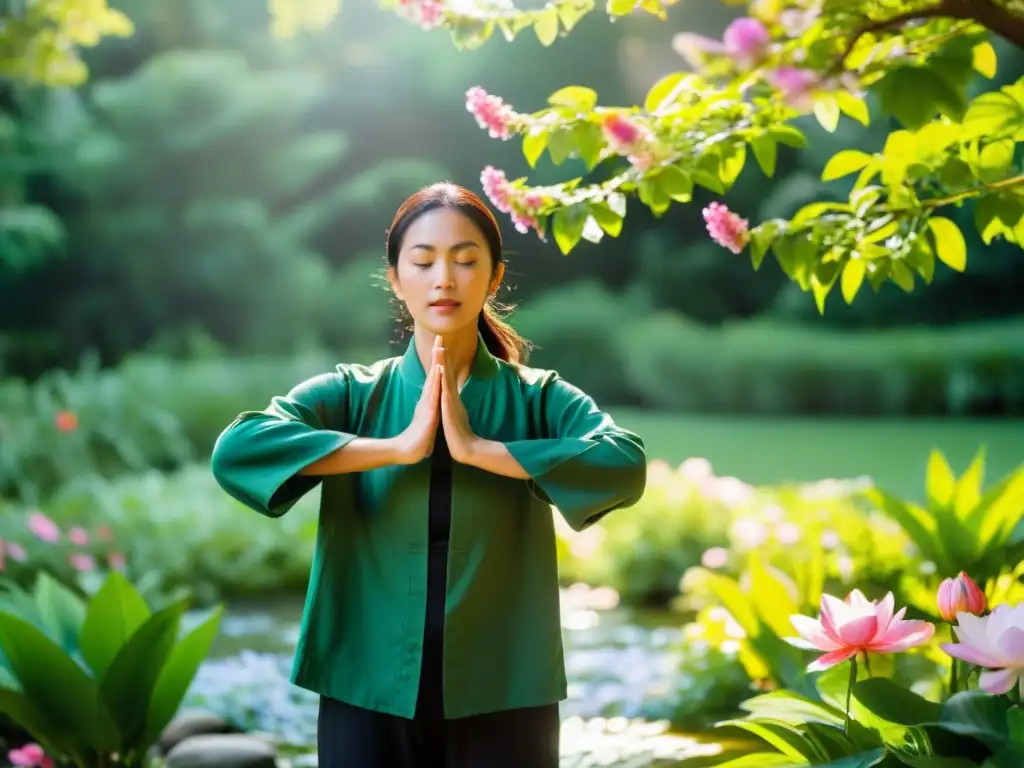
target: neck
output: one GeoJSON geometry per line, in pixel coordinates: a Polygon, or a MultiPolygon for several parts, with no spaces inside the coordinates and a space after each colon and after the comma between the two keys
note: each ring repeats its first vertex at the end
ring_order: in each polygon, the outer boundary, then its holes
{"type": "MultiPolygon", "coordinates": [[[[446,365],[454,375],[457,384],[460,388],[468,379],[475,360],[478,344],[478,328],[474,325],[450,334],[441,334],[442,342],[445,349],[446,365]]],[[[414,337],[417,354],[425,371],[431,363],[434,340],[437,334],[417,325],[414,331],[414,337]]]]}

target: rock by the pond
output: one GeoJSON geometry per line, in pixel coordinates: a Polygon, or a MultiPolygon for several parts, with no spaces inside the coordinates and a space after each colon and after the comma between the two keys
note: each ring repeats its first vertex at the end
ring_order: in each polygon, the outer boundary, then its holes
{"type": "Polygon", "coordinates": [[[203,710],[183,710],[168,724],[161,735],[157,745],[161,754],[165,755],[186,738],[199,735],[236,733],[240,731],[227,720],[213,713],[203,710]]]}
{"type": "Polygon", "coordinates": [[[241,734],[203,734],[189,737],[177,744],[166,756],[167,768],[277,768],[277,753],[275,747],[263,739],[241,734]]]}

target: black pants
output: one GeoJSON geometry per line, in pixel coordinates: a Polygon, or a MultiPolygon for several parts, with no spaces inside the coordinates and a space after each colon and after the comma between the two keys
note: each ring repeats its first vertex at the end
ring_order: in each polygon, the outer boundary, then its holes
{"type": "Polygon", "coordinates": [[[320,768],[558,768],[560,722],[557,704],[492,713],[465,718],[446,720],[443,713],[442,682],[443,638],[447,560],[451,513],[451,458],[440,426],[432,456],[428,517],[430,548],[428,557],[426,622],[420,686],[415,714],[412,720],[370,711],[322,696],[318,719],[318,763],[320,768]]]}

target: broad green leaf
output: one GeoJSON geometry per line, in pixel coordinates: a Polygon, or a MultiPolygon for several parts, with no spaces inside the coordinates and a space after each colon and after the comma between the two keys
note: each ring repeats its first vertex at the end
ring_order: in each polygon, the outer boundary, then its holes
{"type": "Polygon", "coordinates": [[[808,761],[794,762],[794,758],[780,753],[772,753],[764,752],[749,754],[718,764],[716,768],[794,768],[794,766],[811,765],[808,761]]]}
{"type": "Polygon", "coordinates": [[[1004,92],[982,93],[970,104],[962,122],[966,133],[973,137],[986,137],[992,139],[1007,135],[1013,136],[1024,127],[1024,105],[1004,92]]]}
{"type": "Polygon", "coordinates": [[[993,78],[997,75],[998,65],[997,54],[991,43],[986,40],[974,46],[972,53],[972,66],[978,73],[989,79],[993,78]]]}
{"type": "Polygon", "coordinates": [[[927,700],[891,680],[881,677],[873,677],[856,683],[853,690],[853,697],[858,703],[877,717],[890,723],[903,726],[917,726],[937,721],[941,715],[942,709],[941,705],[927,700]]]}
{"type": "Polygon", "coordinates": [[[668,97],[672,96],[688,78],[684,73],[674,73],[663,77],[652,86],[645,97],[644,108],[648,113],[655,113],[668,97]]]}
{"type": "Polygon", "coordinates": [[[61,733],[76,752],[82,752],[90,746],[98,750],[110,750],[115,747],[118,736],[116,728],[101,700],[98,684],[63,651],[37,628],[13,615],[0,611],[0,649],[5,655],[22,691],[51,729],[61,733]]]}
{"type": "Polygon", "coordinates": [[[975,507],[968,521],[969,528],[976,531],[980,547],[985,548],[1004,545],[1014,530],[1024,517],[1024,467],[1012,473],[990,488],[975,507]]]}
{"type": "Polygon", "coordinates": [[[817,762],[820,756],[812,743],[797,730],[784,725],[770,722],[760,722],[743,719],[727,720],[719,725],[736,727],[754,734],[792,760],[817,762]]]}
{"type": "Polygon", "coordinates": [[[35,593],[40,613],[41,620],[49,636],[53,639],[67,652],[73,652],[79,646],[79,635],[82,629],[86,608],[83,600],[44,571],[39,574],[35,586],[35,593]]]}
{"type": "Polygon", "coordinates": [[[531,167],[535,167],[537,161],[543,153],[547,145],[548,139],[548,131],[541,129],[535,129],[523,137],[522,144],[522,150],[525,158],[531,167]]]}
{"type": "Polygon", "coordinates": [[[957,482],[954,497],[954,510],[959,519],[964,520],[968,518],[981,499],[984,478],[985,452],[983,447],[977,453],[966,471],[957,482]]]}
{"type": "Polygon", "coordinates": [[[581,205],[577,204],[569,207],[556,210],[553,216],[553,232],[556,243],[564,255],[568,253],[579,243],[587,217],[587,213],[581,205]]]}
{"type": "Polygon", "coordinates": [[[748,563],[750,582],[750,598],[762,620],[775,634],[781,637],[796,635],[790,619],[791,616],[799,612],[799,607],[794,596],[789,593],[785,584],[764,564],[756,553],[751,553],[748,563]]]}
{"type": "Polygon", "coordinates": [[[103,700],[118,726],[122,740],[119,750],[125,753],[150,746],[140,742],[147,726],[148,706],[158,679],[175,644],[181,617],[186,607],[186,601],[179,601],[152,615],[131,637],[119,651],[106,670],[100,684],[103,700]]]}
{"type": "Polygon", "coordinates": [[[563,107],[581,112],[588,112],[596,106],[598,99],[598,94],[593,89],[581,86],[566,86],[553,93],[548,99],[548,103],[552,106],[563,107]]]}
{"type": "Polygon", "coordinates": [[[534,23],[534,29],[538,39],[543,46],[549,46],[557,39],[559,31],[559,19],[557,8],[552,5],[547,5],[537,16],[534,23]]]}
{"type": "Polygon", "coordinates": [[[636,6],[636,0],[608,0],[608,14],[617,16],[626,15],[632,13],[636,6]]]}
{"type": "Polygon", "coordinates": [[[945,556],[937,537],[937,528],[935,520],[929,513],[912,503],[906,502],[880,489],[872,488],[865,492],[866,496],[878,506],[881,511],[901,526],[924,557],[937,564],[945,562],[945,556]]]}
{"type": "Polygon", "coordinates": [[[723,575],[708,572],[703,575],[708,585],[726,610],[741,627],[748,636],[756,636],[760,630],[760,624],[758,620],[756,611],[749,598],[742,590],[737,582],[731,578],[723,575]]]}
{"type": "Polygon", "coordinates": [[[790,125],[778,125],[769,130],[769,135],[779,143],[783,144],[790,147],[799,149],[807,146],[806,136],[798,129],[790,125]]]}
{"type": "Polygon", "coordinates": [[[866,273],[866,269],[865,262],[861,259],[855,258],[849,260],[844,267],[841,280],[841,284],[842,294],[847,304],[851,304],[860,288],[866,273]]]}
{"type": "Polygon", "coordinates": [[[978,768],[978,763],[967,758],[957,757],[948,757],[937,755],[912,755],[901,751],[897,756],[901,764],[915,768],[978,768]]]}
{"type": "Polygon", "coordinates": [[[128,640],[150,616],[150,610],[141,596],[126,578],[119,571],[112,571],[102,586],[89,603],[79,642],[83,657],[97,678],[102,677],[112,661],[128,640]]]}
{"type": "Polygon", "coordinates": [[[837,104],[843,113],[865,126],[869,125],[870,121],[870,115],[868,107],[865,100],[845,90],[837,90],[834,95],[837,104]]]}
{"type": "Polygon", "coordinates": [[[952,269],[962,272],[966,267],[967,252],[965,239],[959,228],[952,220],[942,217],[931,217],[927,223],[933,236],[935,250],[940,260],[952,269]]]}
{"type": "Polygon", "coordinates": [[[971,168],[982,181],[990,183],[1002,180],[1013,165],[1016,145],[1013,139],[1005,139],[986,144],[981,150],[976,160],[970,164],[971,168]]]}
{"type": "Polygon", "coordinates": [[[861,170],[874,160],[872,156],[859,150],[844,150],[835,154],[827,163],[822,173],[822,181],[834,180],[861,170]]]}
{"type": "Polygon", "coordinates": [[[693,180],[687,173],[677,166],[668,166],[655,177],[662,193],[678,202],[689,202],[692,198],[693,180]]]}
{"type": "Polygon", "coordinates": [[[928,460],[926,474],[926,491],[929,503],[934,506],[941,507],[949,506],[952,501],[954,492],[956,488],[956,478],[950,466],[942,453],[937,449],[933,449],[930,453],[928,460]]]}
{"type": "Polygon", "coordinates": [[[603,230],[611,236],[616,237],[620,234],[623,226],[623,217],[614,212],[606,202],[594,205],[591,209],[591,214],[603,230]]]}
{"type": "Polygon", "coordinates": [[[974,221],[979,233],[987,246],[997,237],[1013,238],[1013,229],[1024,221],[1024,201],[1016,196],[1004,195],[988,195],[976,201],[974,208],[974,221]]]}
{"type": "Polygon", "coordinates": [[[753,138],[750,143],[756,159],[760,167],[766,176],[773,177],[776,168],[777,158],[777,145],[773,137],[769,135],[761,135],[753,138]]]}
{"type": "Polygon", "coordinates": [[[720,177],[727,187],[732,185],[739,176],[745,166],[746,156],[746,145],[741,143],[733,146],[730,150],[723,149],[722,160],[720,166],[720,177]]]}
{"type": "Polygon", "coordinates": [[[774,720],[792,725],[800,725],[810,722],[816,722],[836,726],[842,726],[844,719],[843,713],[821,703],[787,690],[779,690],[753,697],[741,703],[740,707],[756,718],[774,720]]]}
{"type": "Polygon", "coordinates": [[[997,749],[1007,741],[1009,734],[1006,714],[1010,702],[1004,697],[992,696],[979,690],[958,692],[942,705],[941,714],[934,724],[958,735],[976,738],[990,748],[997,749]]]}
{"type": "Polygon", "coordinates": [[[886,757],[886,750],[882,748],[873,750],[857,755],[852,755],[818,766],[818,768],[869,768],[880,764],[886,757]]]}
{"type": "Polygon", "coordinates": [[[48,719],[23,692],[0,686],[0,713],[8,716],[32,736],[50,754],[62,752],[75,752],[78,748],[69,735],[62,732],[53,720],[48,719]]]}
{"type": "Polygon", "coordinates": [[[830,133],[834,133],[837,129],[840,116],[840,109],[835,99],[830,96],[822,98],[819,98],[814,102],[813,111],[816,118],[821,126],[830,133]]]}
{"type": "Polygon", "coordinates": [[[158,679],[149,702],[145,738],[145,743],[153,743],[175,715],[201,664],[207,656],[217,635],[223,610],[221,606],[217,606],[206,619],[197,625],[175,645],[158,679]]]}

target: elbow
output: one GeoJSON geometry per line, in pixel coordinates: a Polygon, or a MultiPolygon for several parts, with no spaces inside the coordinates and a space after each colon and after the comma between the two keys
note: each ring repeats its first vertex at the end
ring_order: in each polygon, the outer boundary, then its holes
{"type": "Polygon", "coordinates": [[[648,462],[644,444],[638,436],[630,434],[619,443],[623,458],[624,470],[622,479],[623,485],[622,499],[617,506],[621,508],[631,507],[640,501],[646,490],[648,471],[648,462]]]}

